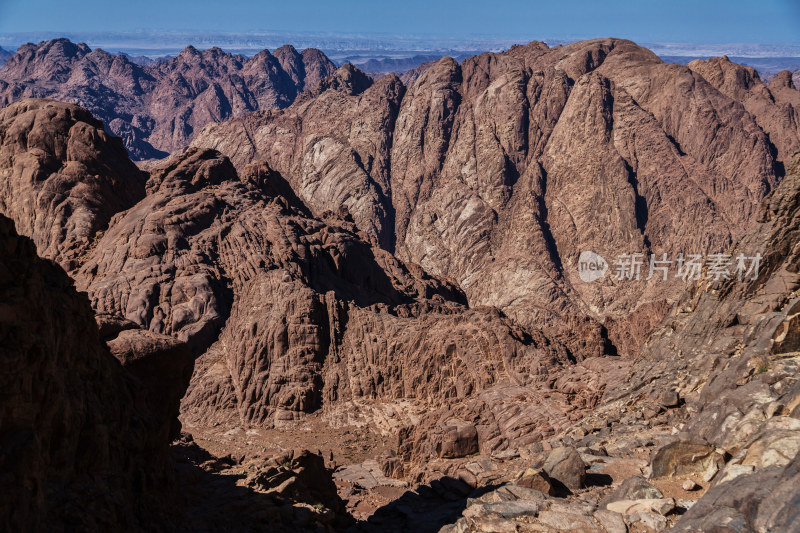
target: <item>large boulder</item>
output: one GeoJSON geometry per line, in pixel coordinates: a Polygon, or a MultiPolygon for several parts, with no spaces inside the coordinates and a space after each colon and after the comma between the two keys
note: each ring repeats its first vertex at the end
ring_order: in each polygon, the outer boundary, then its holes
{"type": "Polygon", "coordinates": [[[715,453],[715,448],[706,442],[694,440],[688,441],[678,440],[662,447],[656,452],[651,461],[651,477],[655,478],[667,476],[677,476],[705,471],[711,463],[720,460],[719,455],[715,453]]]}
{"type": "Polygon", "coordinates": [[[542,467],[549,477],[561,483],[569,489],[574,490],[580,489],[585,487],[586,479],[586,465],[581,458],[579,452],[571,447],[561,447],[554,450],[549,454],[542,467]]]}

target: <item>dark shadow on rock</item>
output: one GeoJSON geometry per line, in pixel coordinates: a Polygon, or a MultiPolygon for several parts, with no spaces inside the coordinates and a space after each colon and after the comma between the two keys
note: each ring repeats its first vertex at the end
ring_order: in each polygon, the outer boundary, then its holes
{"type": "Polygon", "coordinates": [[[587,472],[586,481],[586,487],[597,487],[608,486],[612,485],[613,481],[612,477],[608,474],[587,472]]]}
{"type": "Polygon", "coordinates": [[[550,483],[553,488],[553,495],[557,497],[564,498],[569,496],[574,493],[562,482],[556,478],[550,477],[550,483]]]}
{"type": "Polygon", "coordinates": [[[366,520],[347,530],[352,533],[436,533],[445,525],[453,523],[460,517],[470,498],[476,498],[499,487],[499,485],[491,485],[474,489],[459,479],[444,477],[406,492],[399,498],[378,509],[366,520]]]}
{"type": "Polygon", "coordinates": [[[230,456],[216,457],[185,438],[172,444],[172,452],[176,466],[177,487],[183,496],[182,508],[175,510],[175,532],[284,532],[345,531],[355,522],[348,513],[336,513],[319,505],[300,504],[296,501],[254,490],[250,487],[237,484],[245,477],[245,473],[232,473],[228,469],[239,462],[230,456]]]}

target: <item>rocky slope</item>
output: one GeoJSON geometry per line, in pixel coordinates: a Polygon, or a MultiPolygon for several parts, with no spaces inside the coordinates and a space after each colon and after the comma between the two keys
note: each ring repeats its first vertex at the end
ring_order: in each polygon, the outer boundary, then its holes
{"type": "Polygon", "coordinates": [[[742,104],[749,113],[754,116],[759,125],[769,137],[777,152],[777,159],[780,163],[787,162],[791,156],[800,146],[800,94],[793,82],[791,72],[787,70],[780,73],[767,85],[763,83],[755,69],[731,62],[727,56],[689,62],[688,67],[702,75],[705,79],[724,94],[742,104]]]}
{"type": "MultiPolygon", "coordinates": [[[[2,209],[39,243],[40,254],[59,261],[71,272],[99,315],[115,317],[124,339],[131,324],[157,335],[177,336],[198,358],[197,369],[184,404],[183,419],[190,423],[273,426],[320,409],[335,423],[352,423],[354,415],[383,425],[384,430],[397,435],[404,426],[430,429],[442,442],[413,431],[405,433],[404,456],[413,462],[432,456],[462,456],[477,448],[487,452],[554,433],[599,399],[606,385],[598,364],[571,356],[565,348],[534,329],[523,329],[494,309],[468,308],[463,293],[449,280],[432,277],[416,265],[403,263],[370,241],[370,234],[358,231],[347,211],[316,218],[281,176],[263,163],[246,166],[239,174],[227,158],[214,151],[194,149],[177,155],[152,170],[143,187],[142,176],[125,157],[118,140],[109,140],[91,116],[75,105],[29,99],[6,107],[0,137],[8,141],[2,209]],[[50,190],[60,199],[76,188],[84,193],[62,210],[29,206],[50,190]],[[97,176],[83,174],[78,186],[61,176],[74,159],[85,168],[98,169],[97,176]],[[77,237],[61,231],[64,212],[72,216],[88,212],[77,237]],[[452,427],[468,427],[468,443],[448,449],[452,427]],[[579,362],[584,384],[577,388],[571,372],[579,362]],[[67,257],[62,252],[71,241],[79,241],[67,257]],[[103,206],[102,218],[90,207],[103,206]],[[548,409],[524,408],[528,402],[548,409]],[[451,411],[440,409],[445,398],[451,411]]],[[[334,79],[322,83],[319,94],[328,94],[327,84],[358,85],[359,79],[334,79]]],[[[160,341],[144,338],[135,342],[156,346],[160,341]]]]}
{"type": "Polygon", "coordinates": [[[56,261],[68,271],[76,267],[87,252],[95,235],[105,229],[112,215],[131,206],[143,197],[146,175],[138,170],[128,159],[120,139],[109,135],[102,124],[83,108],[46,100],[25,100],[0,109],[0,212],[14,219],[19,231],[34,240],[40,255],[56,261]]]}
{"type": "MultiPolygon", "coordinates": [[[[105,255],[103,234],[112,236],[124,213],[139,213],[174,198],[200,210],[181,227],[189,230],[209,215],[209,205],[196,205],[187,188],[213,189],[222,184],[229,186],[231,203],[265,208],[266,198],[301,212],[307,211],[279,178],[257,168],[241,183],[229,162],[210,153],[186,155],[190,163],[154,175],[145,188],[144,177],[128,159],[118,138],[110,138],[89,112],[74,105],[45,100],[25,100],[4,108],[0,125],[3,159],[0,223],[0,271],[3,308],[0,318],[3,363],[7,366],[0,403],[0,427],[5,497],[1,512],[3,530],[61,531],[218,530],[221,524],[234,531],[262,531],[266,521],[278,532],[344,527],[351,522],[321,456],[300,450],[277,457],[251,456],[247,468],[230,458],[215,458],[193,444],[190,436],[182,434],[178,413],[204,339],[217,333],[201,326],[181,335],[181,325],[171,321],[168,327],[133,321],[111,305],[93,310],[85,293],[78,293],[64,269],[80,280],[88,264],[97,269],[94,253],[105,255]],[[15,223],[33,238],[17,236],[15,223]],[[170,455],[169,444],[180,436],[181,440],[170,455]],[[37,257],[37,251],[64,266],[37,257]]],[[[185,269],[172,296],[176,317],[190,308],[179,300],[192,289],[192,277],[185,269]]],[[[195,268],[188,253],[161,273],[160,283],[181,264],[188,270],[195,268]]],[[[172,204],[164,226],[173,237],[181,216],[172,204]]],[[[150,234],[139,240],[137,252],[142,260],[156,242],[150,234]]],[[[431,281],[421,287],[461,297],[455,289],[431,281]]],[[[134,255],[125,259],[141,267],[134,255]]]]}
{"type": "MultiPolygon", "coordinates": [[[[679,253],[708,254],[724,249],[752,223],[755,206],[780,179],[781,158],[794,144],[798,125],[790,121],[780,127],[785,137],[778,152],[754,115],[688,67],[664,64],[654,54],[628,41],[604,39],[551,48],[541,43],[517,46],[502,54],[482,54],[459,63],[447,58],[425,68],[408,87],[391,74],[370,85],[353,67],[339,69],[326,89],[283,110],[254,114],[203,129],[193,145],[218,149],[240,167],[260,157],[270,161],[314,212],[344,205],[360,229],[374,236],[382,247],[436,275],[451,277],[463,288],[471,304],[496,306],[524,325],[541,328],[581,357],[610,352],[633,355],[647,332],[656,324],[686,285],[676,278],[643,280],[614,279],[616,258],[621,254],[667,255],[674,261],[679,253]],[[611,268],[603,281],[582,283],[577,272],[579,254],[589,249],[604,257],[611,268]]],[[[649,261],[644,261],[642,278],[647,277],[649,261]]]]}
{"type": "MultiPolygon", "coordinates": [[[[14,381],[5,413],[13,444],[38,431],[40,442],[71,441],[83,418],[63,429],[55,423],[32,424],[23,405],[57,419],[100,416],[86,384],[101,375],[98,391],[114,388],[112,409],[132,411],[108,424],[117,432],[108,445],[133,455],[133,464],[108,461],[95,486],[83,483],[81,453],[64,459],[50,443],[8,467],[51,485],[62,506],[26,497],[11,527],[42,507],[53,509],[41,528],[64,522],[84,490],[125,490],[142,447],[157,459],[143,470],[155,501],[170,484],[184,488],[183,530],[219,529],[232,521],[227,506],[234,505],[244,529],[267,522],[278,528],[335,528],[349,525],[326,468],[335,459],[302,452],[254,453],[262,436],[318,429],[331,440],[360,427],[349,442],[373,431],[394,438],[390,453],[336,469],[335,481],[352,510],[372,517],[355,526],[366,531],[643,531],[664,529],[790,531],[797,528],[798,385],[797,374],[800,155],[789,158],[796,129],[792,83],[784,73],[766,87],[748,71],[714,59],[687,67],[668,65],[629,41],[605,39],[550,49],[539,43],[457,62],[445,59],[430,66],[408,87],[392,74],[374,82],[349,64],[322,80],[285,109],[259,112],[204,129],[191,148],[140,172],[91,114],[72,104],[27,99],[0,110],[0,211],[31,237],[40,254],[61,264],[87,294],[98,325],[61,270],[34,257],[32,245],[9,230],[8,302],[9,342],[50,386],[28,403],[27,378],[14,381]],[[576,261],[583,250],[594,250],[613,262],[619,253],[726,253],[762,261],[757,276],[650,279],[581,281],[576,261]],[[171,479],[164,444],[180,434],[177,403],[186,388],[192,360],[195,368],[181,405],[180,420],[206,445],[240,447],[248,456],[211,457],[184,433],[174,449],[179,461],[177,481],[171,479]],[[70,377],[35,355],[55,350],[80,372],[70,377]],[[365,502],[408,486],[412,490],[373,513],[365,502]],[[53,277],[63,294],[51,299],[36,285],[53,277]],[[60,381],[74,378],[75,398],[60,400],[60,381]],[[62,312],[61,296],[80,302],[62,312]],[[63,479],[81,486],[60,490],[63,479]]],[[[87,513],[94,528],[158,520],[165,499],[109,514],[87,513]]],[[[284,70],[302,78],[297,56],[287,49],[274,54],[284,70]]],[[[84,429],[79,442],[96,442],[104,429],[84,429]]]]}
{"type": "MultiPolygon", "coordinates": [[[[216,424],[273,427],[320,409],[337,418],[336,407],[352,404],[348,417],[363,409],[365,417],[373,419],[372,404],[408,404],[386,428],[394,432],[422,416],[428,427],[447,429],[455,415],[428,414],[445,398],[462,407],[461,419],[473,430],[471,445],[489,451],[506,446],[509,438],[531,439],[564,426],[576,405],[591,406],[603,389],[602,379],[579,391],[551,385],[557,375],[573,366],[565,350],[537,332],[525,332],[493,310],[467,309],[462,294],[451,283],[432,278],[416,266],[402,264],[387,252],[362,241],[352,223],[329,217],[328,222],[315,220],[278,174],[262,164],[247,166],[240,177],[227,159],[212,151],[193,150],[175,157],[151,172],[146,199],[114,219],[76,275],[80,287],[87,290],[97,312],[120,314],[151,331],[173,335],[187,342],[200,358],[182,411],[187,424],[216,424]],[[551,408],[519,414],[520,403],[533,399],[551,408]],[[472,402],[474,396],[484,391],[498,398],[497,402],[472,402]],[[522,427],[538,427],[534,433],[522,427]]],[[[464,456],[468,450],[446,451],[429,444],[410,448],[408,460],[451,453],[464,456]]]]}
{"type": "Polygon", "coordinates": [[[788,164],[786,180],[763,203],[757,224],[731,251],[734,255],[761,256],[763,260],[757,277],[742,283],[733,280],[702,284],[688,293],[642,349],[642,354],[632,369],[631,386],[639,394],[671,387],[686,396],[690,411],[685,430],[689,437],[706,442],[724,451],[728,461],[714,480],[712,490],[684,517],[681,529],[704,529],[719,521],[748,524],[756,530],[789,531],[800,526],[795,479],[800,458],[800,384],[797,373],[800,362],[800,247],[800,153],[788,164]]]}
{"type": "Polygon", "coordinates": [[[169,444],[179,436],[178,408],[192,372],[194,358],[186,345],[173,337],[139,329],[136,324],[113,315],[94,315],[85,294],[76,292],[71,279],[55,263],[37,257],[33,241],[17,235],[12,221],[0,214],[0,277],[2,362],[5,366],[0,403],[0,438],[3,498],[0,504],[0,528],[9,531],[219,531],[262,531],[266,522],[271,530],[291,532],[342,529],[352,523],[321,456],[299,450],[274,457],[251,456],[246,469],[230,458],[215,458],[195,445],[185,433],[169,453],[169,444]]]}
{"type": "Polygon", "coordinates": [[[217,48],[201,51],[189,46],[175,57],[152,65],[142,66],[132,62],[125,55],[114,55],[63,39],[21,46],[0,70],[0,106],[28,97],[46,97],[82,105],[107,124],[110,131],[122,138],[132,158],[137,160],[163,157],[172,151],[184,148],[197,130],[209,122],[222,120],[256,110],[287,106],[304,90],[315,85],[334,70],[333,64],[319,50],[309,49],[299,53],[289,45],[281,47],[272,54],[265,50],[248,59],[227,53],[217,48]]]}
{"type": "MultiPolygon", "coordinates": [[[[478,490],[462,489],[467,507],[446,519],[442,532],[535,531],[723,531],[796,531],[800,526],[798,472],[800,461],[800,381],[798,375],[800,336],[800,272],[800,152],[788,164],[786,180],[763,202],[756,224],[729,252],[764,257],[757,276],[751,279],[696,283],[683,297],[641,349],[629,376],[588,416],[554,438],[487,457],[476,456],[464,466],[490,482],[477,483],[478,490]]],[[[437,530],[442,524],[433,513],[412,513],[398,505],[372,517],[372,523],[397,532],[414,523],[417,530],[437,530]]],[[[433,493],[444,492],[432,483],[433,493]]]]}
{"type": "Polygon", "coordinates": [[[0,214],[0,299],[3,303],[0,324],[1,355],[4,367],[0,413],[3,482],[2,523],[3,530],[49,531],[71,529],[96,531],[109,530],[163,529],[172,523],[173,507],[179,504],[167,445],[177,432],[177,408],[191,374],[193,360],[186,347],[171,337],[155,335],[129,326],[123,333],[105,321],[99,332],[86,296],[76,292],[70,278],[57,265],[37,257],[35,247],[29,239],[16,235],[13,222],[0,214]]]}
{"type": "Polygon", "coordinates": [[[10,50],[6,50],[0,47],[0,68],[6,62],[8,58],[10,58],[13,54],[10,50]]]}

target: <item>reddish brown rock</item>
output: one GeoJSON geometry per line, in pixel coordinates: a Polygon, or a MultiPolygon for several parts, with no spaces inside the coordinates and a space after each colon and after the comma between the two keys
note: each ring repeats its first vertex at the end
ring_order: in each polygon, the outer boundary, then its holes
{"type": "Polygon", "coordinates": [[[178,346],[169,351],[140,345],[135,349],[141,363],[125,369],[109,352],[108,347],[100,340],[87,297],[76,292],[71,280],[57,264],[38,258],[32,241],[17,235],[11,221],[0,214],[0,355],[4,368],[0,406],[0,437],[3,499],[0,503],[0,527],[4,530],[125,530],[173,527],[180,500],[173,489],[172,464],[168,454],[169,433],[192,361],[178,356],[178,346]],[[182,365],[183,381],[160,369],[182,365]],[[154,396],[156,382],[142,381],[151,377],[150,370],[158,374],[159,397],[154,396]],[[151,366],[147,373],[140,372],[152,358],[160,359],[159,368],[151,366]]]}
{"type": "Polygon", "coordinates": [[[320,214],[328,210],[335,211],[341,206],[345,207],[361,230],[375,237],[386,249],[390,249],[393,237],[392,209],[389,179],[389,152],[392,142],[392,131],[404,88],[395,75],[386,76],[373,84],[368,77],[350,65],[344,65],[314,92],[305,95],[291,108],[281,113],[254,114],[243,118],[241,122],[226,123],[234,130],[228,135],[215,135],[213,127],[199,134],[202,146],[215,149],[229,156],[240,169],[252,160],[264,160],[289,180],[294,190],[314,212],[320,214]],[[255,143],[243,140],[253,134],[266,141],[255,143]],[[304,125],[303,117],[314,116],[313,128],[304,125]]]}
{"type": "MultiPolygon", "coordinates": [[[[691,68],[664,64],[654,54],[626,40],[600,39],[551,48],[539,43],[517,46],[502,54],[482,54],[459,63],[447,57],[420,70],[407,88],[389,75],[362,92],[333,77],[330,88],[289,108],[208,127],[194,142],[230,155],[238,168],[263,156],[273,163],[315,213],[345,205],[360,229],[376,237],[383,247],[437,275],[451,277],[462,287],[471,303],[498,307],[525,326],[537,327],[565,344],[577,359],[611,353],[632,355],[686,286],[673,278],[638,282],[613,280],[615,258],[622,253],[664,254],[720,252],[752,223],[757,204],[777,182],[775,170],[780,166],[765,131],[740,103],[716,89],[691,68]],[[603,281],[588,284],[578,279],[577,260],[586,249],[607,257],[612,269],[603,281]]],[[[354,79],[352,69],[336,76],[354,79]]],[[[797,128],[787,123],[787,135],[797,128]]]]}
{"type": "MultiPolygon", "coordinates": [[[[269,426],[351,400],[410,401],[423,412],[438,407],[443,398],[456,398],[455,406],[467,403],[476,393],[514,385],[526,398],[542,398],[550,373],[571,366],[565,350],[537,332],[527,332],[492,309],[467,309],[462,295],[451,283],[431,277],[415,265],[405,265],[385,251],[362,240],[352,223],[330,218],[325,222],[310,217],[307,208],[292,194],[279,174],[262,165],[248,167],[240,179],[230,162],[216,152],[192,150],[152,171],[146,199],[114,219],[76,276],[100,313],[120,315],[153,333],[178,336],[200,357],[184,407],[184,419],[191,423],[228,422],[269,426]]],[[[536,420],[560,426],[571,406],[562,396],[551,411],[519,417],[492,415],[498,421],[487,435],[487,444],[494,448],[536,420]]],[[[441,426],[442,448],[434,455],[460,456],[477,450],[477,434],[458,432],[452,439],[448,418],[441,426]]],[[[503,404],[487,398],[464,409],[480,415],[503,404]]],[[[411,455],[424,457],[430,448],[424,446],[411,455]]]]}
{"type": "MultiPolygon", "coordinates": [[[[699,283],[687,292],[659,328],[651,335],[633,366],[627,387],[638,395],[672,388],[681,391],[691,414],[686,421],[684,439],[663,448],[652,460],[653,476],[704,469],[711,462],[718,466],[709,468],[705,477],[713,486],[677,523],[676,530],[705,530],[721,522],[753,524],[756,529],[790,531],[798,524],[796,483],[800,425],[785,413],[783,406],[796,406],[800,398],[800,384],[796,371],[796,357],[784,351],[780,340],[789,330],[798,308],[797,291],[800,287],[800,252],[797,245],[800,239],[800,154],[796,154],[787,168],[786,178],[762,204],[756,225],[729,251],[733,256],[762,257],[757,275],[711,283],[699,283]]],[[[623,391],[608,396],[626,397],[623,391]]]]}
{"type": "Polygon", "coordinates": [[[521,487],[537,490],[547,495],[555,495],[557,491],[553,486],[549,476],[546,471],[539,469],[529,468],[521,473],[520,477],[516,480],[516,484],[521,487]]]}
{"type": "Polygon", "coordinates": [[[84,44],[74,44],[65,38],[21,46],[0,71],[0,107],[26,97],[47,97],[82,105],[106,123],[111,131],[122,137],[131,157],[138,160],[162,157],[187,145],[193,134],[209,122],[222,120],[256,110],[287,106],[305,89],[312,88],[323,78],[335,70],[333,63],[318,50],[308,49],[299,54],[290,47],[282,47],[273,55],[265,50],[248,59],[215,48],[201,51],[189,46],[172,59],[146,66],[137,65],[121,54],[111,55],[100,49],[92,50],[84,44]]]}
{"type": "Polygon", "coordinates": [[[88,252],[96,235],[105,229],[114,214],[130,207],[144,196],[145,175],[130,162],[120,141],[106,133],[102,124],[81,107],[47,100],[24,100],[0,110],[0,212],[14,220],[20,233],[32,238],[40,255],[57,262],[69,271],[77,267],[88,252]]]}
{"type": "Polygon", "coordinates": [[[194,364],[194,359],[187,345],[176,338],[131,328],[104,339],[111,353],[131,375],[136,376],[146,389],[150,410],[157,419],[170,420],[169,431],[163,439],[168,442],[179,438],[181,426],[178,420],[180,402],[189,384],[194,364]]]}
{"type": "Polygon", "coordinates": [[[475,454],[479,451],[478,440],[478,434],[474,425],[455,419],[449,421],[441,428],[442,434],[438,443],[435,437],[431,439],[439,457],[446,458],[457,458],[464,457],[475,454]]]}
{"type": "Polygon", "coordinates": [[[777,160],[787,163],[794,152],[800,148],[800,92],[796,89],[789,71],[784,71],[777,75],[768,85],[762,82],[755,69],[731,62],[727,57],[718,58],[712,58],[705,60],[695,60],[689,63],[688,67],[702,75],[709,83],[726,95],[743,105],[746,110],[754,116],[759,125],[769,136],[770,140],[777,149],[777,160]]]}
{"type": "Polygon", "coordinates": [[[549,454],[542,467],[549,477],[561,483],[569,489],[574,490],[584,488],[586,481],[586,466],[579,454],[574,448],[568,447],[562,447],[554,450],[549,454]]]}
{"type": "Polygon", "coordinates": [[[338,496],[336,486],[329,470],[325,468],[324,461],[322,457],[307,450],[294,450],[285,454],[273,457],[263,463],[257,471],[248,476],[247,484],[259,490],[287,499],[305,502],[312,505],[322,505],[342,515],[345,514],[343,502],[338,496]]]}
{"type": "Polygon", "coordinates": [[[704,472],[713,461],[718,458],[713,446],[701,441],[682,441],[678,440],[663,447],[657,451],[651,461],[651,477],[655,478],[667,476],[673,477],[693,473],[704,472]]]}

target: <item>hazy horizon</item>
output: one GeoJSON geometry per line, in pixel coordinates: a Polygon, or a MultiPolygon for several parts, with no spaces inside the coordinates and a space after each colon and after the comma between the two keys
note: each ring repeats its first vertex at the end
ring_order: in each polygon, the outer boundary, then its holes
{"type": "Polygon", "coordinates": [[[644,2],[625,0],[608,0],[602,3],[579,0],[552,2],[512,0],[485,2],[470,0],[437,2],[409,0],[399,8],[378,3],[353,0],[334,3],[310,0],[291,3],[267,1],[228,0],[222,10],[218,3],[207,0],[163,2],[144,0],[134,3],[111,3],[98,0],[82,0],[66,3],[49,0],[0,0],[0,36],[45,32],[50,35],[107,33],[120,34],[232,34],[236,35],[301,34],[324,36],[359,36],[366,39],[466,41],[495,40],[522,42],[533,40],[576,40],[610,36],[630,39],[640,43],[659,43],[800,45],[800,4],[789,0],[765,0],[755,3],[744,0],[708,0],[704,2],[685,0],[644,2]]]}

